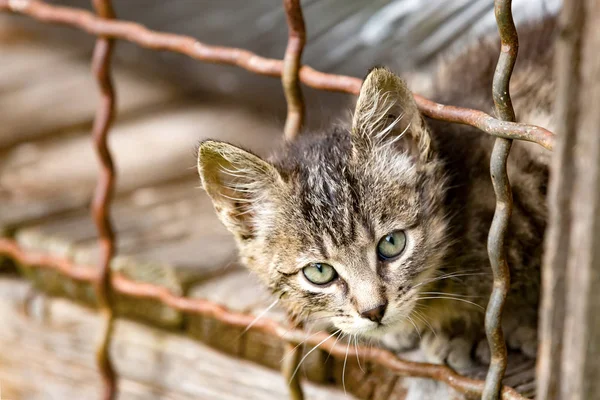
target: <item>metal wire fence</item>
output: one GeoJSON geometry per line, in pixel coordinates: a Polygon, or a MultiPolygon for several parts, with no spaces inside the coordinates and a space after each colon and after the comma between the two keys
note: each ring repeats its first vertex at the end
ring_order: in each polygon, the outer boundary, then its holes
{"type": "MultiPolygon", "coordinates": [[[[304,105],[300,82],[317,89],[358,94],[362,82],[359,78],[322,73],[300,63],[306,35],[300,0],[283,0],[289,31],[287,48],[283,60],[268,59],[242,49],[206,45],[191,37],[153,31],[135,23],[116,19],[110,0],[93,0],[96,15],[84,10],[47,4],[36,0],[0,0],[0,10],[29,16],[43,22],[73,26],[97,36],[92,65],[101,95],[94,122],[92,135],[101,168],[92,204],[92,216],[97,227],[101,252],[99,265],[94,268],[74,264],[66,259],[24,250],[13,240],[0,237],[0,253],[32,267],[52,269],[74,280],[93,284],[106,325],[97,349],[97,363],[104,382],[103,399],[113,400],[117,392],[117,379],[109,354],[114,316],[111,293],[123,294],[140,299],[155,299],[181,312],[211,317],[231,327],[244,328],[254,321],[254,316],[237,313],[209,301],[178,296],[159,286],[134,281],[117,272],[113,273],[109,266],[115,254],[115,237],[111,223],[110,214],[116,171],[106,142],[115,113],[115,93],[111,77],[111,56],[114,39],[127,40],[149,49],[177,52],[205,62],[235,65],[257,74],[281,78],[288,106],[284,135],[291,140],[298,134],[304,119],[304,105]]],[[[383,349],[351,346],[358,355],[399,375],[435,379],[466,395],[488,399],[525,399],[516,390],[501,385],[507,362],[506,347],[501,327],[502,310],[510,285],[509,272],[505,255],[505,238],[512,207],[511,191],[506,171],[506,162],[513,139],[530,141],[552,150],[554,143],[554,134],[540,127],[515,122],[508,86],[517,54],[518,40],[511,12],[511,0],[495,0],[495,12],[502,43],[500,56],[494,77],[493,96],[499,120],[481,111],[436,103],[415,94],[415,99],[421,112],[428,117],[476,127],[486,133],[497,137],[491,160],[491,175],[497,199],[496,210],[488,239],[489,256],[494,276],[494,286],[486,313],[485,325],[492,356],[486,382],[460,375],[446,366],[406,361],[383,349]]],[[[304,399],[298,375],[293,374],[299,362],[298,344],[318,345],[331,354],[343,357],[350,346],[340,344],[324,333],[310,335],[298,328],[292,330],[269,319],[259,319],[251,329],[282,338],[297,353],[287,357],[282,366],[282,372],[288,381],[292,400],[304,399]]]]}

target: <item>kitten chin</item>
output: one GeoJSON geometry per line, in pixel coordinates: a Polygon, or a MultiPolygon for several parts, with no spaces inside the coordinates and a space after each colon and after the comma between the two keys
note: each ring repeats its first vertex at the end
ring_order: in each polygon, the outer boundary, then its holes
{"type": "Polygon", "coordinates": [[[334,328],[341,329],[341,334],[355,335],[360,338],[365,339],[375,339],[380,341],[390,334],[395,334],[399,332],[407,332],[411,330],[415,330],[414,326],[409,323],[406,319],[405,322],[397,321],[387,324],[358,324],[354,323],[349,325],[342,323],[337,323],[333,317],[332,322],[334,328]]]}

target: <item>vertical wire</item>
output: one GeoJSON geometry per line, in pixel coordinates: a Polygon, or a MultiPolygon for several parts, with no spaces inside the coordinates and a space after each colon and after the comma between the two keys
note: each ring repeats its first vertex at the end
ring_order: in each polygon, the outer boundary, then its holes
{"type": "MultiPolygon", "coordinates": [[[[512,139],[496,138],[490,161],[490,171],[496,198],[496,207],[488,238],[488,253],[494,277],[492,290],[485,316],[485,323],[486,333],[491,352],[491,360],[485,383],[482,399],[487,400],[495,400],[499,398],[502,385],[502,379],[505,373],[507,364],[507,350],[501,324],[504,306],[510,287],[510,273],[506,257],[506,238],[510,217],[512,213],[512,193],[507,172],[507,161],[512,144],[512,139]]],[[[498,117],[503,120],[515,122],[515,115],[510,96],[509,87],[510,80],[518,52],[518,38],[511,11],[512,0],[495,0],[495,14],[501,41],[501,50],[493,81],[493,98],[498,117]]]]}
{"type": "Polygon", "coordinates": [[[300,381],[300,373],[293,373],[296,371],[302,355],[302,346],[298,346],[290,342],[286,342],[284,348],[285,358],[282,363],[282,374],[288,383],[290,398],[290,400],[304,400],[303,390],[300,381]]]}
{"type": "MultiPolygon", "coordinates": [[[[288,42],[283,62],[283,68],[281,78],[287,105],[287,115],[284,130],[284,135],[287,140],[293,140],[298,134],[304,121],[305,111],[304,101],[300,85],[299,71],[301,66],[301,58],[306,39],[306,33],[300,0],[282,0],[285,9],[288,28],[288,42]]],[[[287,355],[282,364],[282,373],[288,383],[291,400],[304,400],[299,374],[294,373],[297,369],[302,353],[300,348],[287,341],[284,350],[287,355]]]]}
{"type": "Polygon", "coordinates": [[[288,35],[288,42],[283,62],[282,79],[282,84],[287,104],[287,115],[284,130],[285,139],[290,140],[296,137],[300,130],[303,124],[305,115],[305,106],[300,84],[299,72],[301,65],[301,58],[306,39],[306,33],[300,0],[283,0],[286,13],[289,34],[288,35]]]}
{"type": "MultiPolygon", "coordinates": [[[[96,186],[92,203],[92,215],[98,231],[99,239],[100,255],[98,275],[95,285],[95,290],[101,312],[105,323],[96,352],[97,364],[103,380],[104,385],[103,400],[115,400],[117,389],[116,376],[109,353],[113,330],[114,318],[111,297],[111,276],[110,263],[115,253],[115,236],[110,219],[110,207],[113,195],[115,180],[115,170],[112,158],[107,143],[108,133],[114,117],[115,107],[115,93],[113,87],[111,73],[111,59],[114,40],[103,37],[97,38],[92,61],[92,69],[97,81],[101,95],[92,130],[93,141],[100,165],[99,179],[96,186]]],[[[93,0],[94,9],[101,18],[111,19],[115,17],[110,0],[93,0]]]]}

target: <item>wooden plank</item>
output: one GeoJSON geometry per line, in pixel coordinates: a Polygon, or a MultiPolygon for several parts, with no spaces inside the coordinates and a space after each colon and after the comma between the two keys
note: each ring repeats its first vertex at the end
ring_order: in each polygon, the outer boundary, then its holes
{"type": "MultiPolygon", "coordinates": [[[[26,282],[12,279],[0,278],[0,350],[0,382],[4,399],[100,399],[100,380],[94,365],[94,335],[89,332],[100,332],[101,318],[90,310],[64,300],[39,297],[28,303],[28,317],[21,310],[31,288],[26,282]]],[[[190,339],[128,321],[117,320],[111,352],[119,376],[120,392],[119,399],[171,399],[175,400],[218,399],[228,400],[241,399],[284,399],[288,395],[284,380],[279,373],[251,363],[226,356],[190,339]]],[[[339,390],[308,383],[304,386],[308,399],[348,399],[339,390]]]]}
{"type": "MultiPolygon", "coordinates": [[[[168,264],[180,269],[189,270],[186,276],[194,281],[210,278],[236,259],[234,240],[217,218],[207,195],[195,186],[197,182],[195,177],[175,182],[141,189],[118,198],[113,205],[113,218],[118,239],[118,255],[123,261],[116,264],[124,264],[126,259],[137,260],[140,264],[149,262],[168,264]],[[154,192],[152,200],[147,199],[149,190],[154,192]]],[[[80,264],[94,264],[98,262],[97,235],[95,226],[87,210],[80,209],[25,226],[15,231],[16,240],[24,247],[69,258],[80,264]]]]}
{"type": "MultiPolygon", "coordinates": [[[[67,130],[73,127],[90,126],[98,100],[96,83],[90,71],[89,63],[81,56],[85,51],[70,49],[50,42],[45,38],[28,31],[21,30],[13,24],[2,24],[0,28],[0,56],[3,61],[0,65],[0,115],[0,149],[53,133],[67,130]]],[[[153,105],[158,105],[176,96],[179,91],[172,85],[153,77],[145,77],[138,72],[128,71],[118,66],[114,68],[115,82],[119,92],[118,101],[118,111],[122,115],[153,105]]]]}
{"type": "Polygon", "coordinates": [[[600,60],[597,56],[600,40],[596,28],[600,20],[600,10],[594,0],[571,0],[565,2],[561,16],[557,66],[558,87],[556,111],[559,137],[550,185],[550,206],[551,213],[544,270],[538,391],[543,399],[600,399],[600,298],[597,293],[600,282],[600,248],[597,242],[600,231],[600,117],[596,106],[600,100],[600,60]]]}
{"type": "Polygon", "coordinates": [[[0,66],[0,92],[5,93],[12,88],[21,87],[29,81],[47,80],[49,75],[41,74],[41,66],[49,67],[59,65],[65,61],[70,62],[75,58],[90,55],[92,49],[85,50],[80,47],[68,46],[55,46],[51,49],[41,46],[43,40],[40,35],[22,27],[15,19],[3,13],[0,17],[0,55],[5,61],[0,66]]]}
{"type": "MultiPolygon", "coordinates": [[[[182,295],[193,284],[223,274],[236,268],[236,249],[232,238],[218,220],[212,209],[212,204],[205,193],[196,188],[196,179],[185,180],[143,189],[121,197],[114,203],[113,212],[118,240],[118,255],[111,264],[113,269],[124,273],[132,279],[164,286],[174,293],[182,295]]],[[[98,262],[97,232],[87,210],[77,210],[18,229],[14,234],[17,241],[25,248],[67,258],[76,263],[94,267],[98,262]]],[[[123,298],[119,296],[116,303],[119,313],[165,326],[176,327],[181,324],[181,315],[174,310],[151,301],[123,298]]],[[[65,295],[80,301],[95,303],[95,297],[89,285],[83,285],[49,271],[33,269],[23,266],[29,277],[45,290],[58,295],[65,295]]]]}
{"type": "MultiPolygon", "coordinates": [[[[279,129],[273,125],[265,123],[260,117],[237,108],[217,103],[205,104],[190,101],[183,103],[169,103],[160,110],[125,121],[117,121],[109,140],[118,171],[117,192],[122,193],[185,176],[195,177],[195,149],[199,141],[208,138],[230,141],[263,153],[278,145],[279,129]]],[[[0,157],[0,200],[4,206],[0,209],[0,226],[12,226],[28,220],[41,218],[45,214],[60,212],[78,205],[85,206],[91,197],[97,178],[97,161],[87,131],[81,131],[78,135],[17,146],[0,157]]]]}
{"type": "Polygon", "coordinates": [[[557,77],[556,130],[558,138],[552,161],[552,172],[550,176],[548,201],[549,209],[549,221],[547,230],[542,277],[542,296],[540,308],[540,335],[538,380],[537,385],[540,398],[549,400],[562,398],[561,391],[561,378],[564,326],[566,311],[566,271],[570,256],[571,227],[572,223],[571,202],[573,198],[573,187],[576,177],[574,148],[577,134],[576,116],[579,105],[577,99],[580,88],[579,73],[581,30],[583,14],[580,3],[572,1],[566,3],[560,17],[559,28],[563,31],[563,35],[557,35],[557,54],[556,61],[557,77]],[[572,23],[575,28],[568,28],[572,23]]]}

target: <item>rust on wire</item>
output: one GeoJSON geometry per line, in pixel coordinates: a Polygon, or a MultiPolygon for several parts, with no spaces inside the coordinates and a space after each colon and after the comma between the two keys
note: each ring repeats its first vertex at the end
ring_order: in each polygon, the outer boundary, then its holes
{"type": "Polygon", "coordinates": [[[42,253],[31,252],[21,248],[18,243],[12,240],[4,238],[0,238],[0,254],[7,255],[12,259],[23,265],[52,270],[64,275],[76,281],[81,282],[93,283],[97,278],[96,268],[89,266],[80,265],[78,266],[73,264],[69,260],[42,253]]]}
{"type": "MultiPolygon", "coordinates": [[[[77,27],[91,34],[130,41],[148,49],[171,51],[184,54],[192,58],[205,62],[235,65],[257,74],[281,78],[285,64],[280,60],[265,58],[243,49],[213,46],[203,44],[192,37],[152,31],[137,23],[99,18],[87,11],[74,8],[50,5],[38,0],[0,0],[0,11],[10,11],[30,16],[40,21],[67,25],[77,27]]],[[[477,127],[486,133],[498,137],[523,140],[536,143],[549,150],[553,149],[555,138],[553,133],[541,127],[499,120],[481,111],[439,104],[415,94],[415,99],[421,112],[428,117],[477,127]]],[[[354,94],[358,94],[362,83],[361,79],[354,77],[324,73],[305,65],[301,67],[299,73],[300,81],[309,86],[316,89],[354,94]]]]}
{"type": "MultiPolygon", "coordinates": [[[[491,360],[486,379],[482,400],[495,400],[499,398],[499,394],[502,386],[501,382],[507,367],[507,350],[501,324],[504,305],[510,288],[510,273],[506,257],[506,245],[505,241],[512,209],[512,194],[507,172],[507,162],[513,139],[497,138],[491,155],[490,168],[491,176],[496,197],[496,208],[488,239],[488,252],[494,277],[493,288],[486,311],[485,322],[486,333],[491,352],[491,360]]],[[[502,120],[515,122],[515,115],[510,96],[509,87],[510,80],[518,52],[518,37],[511,10],[512,0],[495,0],[495,12],[501,43],[501,50],[493,81],[493,98],[497,114],[502,120]]]]}
{"type": "MultiPolygon", "coordinates": [[[[292,140],[297,136],[303,124],[305,115],[305,106],[300,83],[300,73],[302,53],[306,42],[306,30],[300,0],[283,0],[288,28],[288,41],[283,61],[283,67],[281,75],[281,79],[287,105],[287,115],[284,130],[285,140],[292,140]]],[[[302,353],[300,348],[292,342],[286,342],[284,348],[287,357],[282,361],[281,369],[284,379],[287,381],[291,400],[305,400],[299,376],[296,372],[301,360],[302,353]]],[[[296,325],[297,330],[302,325],[296,325]]]]}
{"type": "MultiPolygon", "coordinates": [[[[100,309],[104,316],[105,324],[96,352],[97,363],[104,383],[103,400],[115,400],[117,389],[116,377],[109,353],[114,323],[114,312],[112,308],[111,291],[111,273],[110,264],[115,252],[115,236],[110,219],[110,205],[113,194],[115,178],[115,170],[110,152],[107,143],[108,133],[114,117],[115,103],[115,96],[110,69],[113,44],[113,39],[98,36],[94,50],[92,62],[92,69],[96,77],[100,92],[100,100],[94,121],[92,133],[95,148],[100,164],[100,175],[96,186],[92,203],[92,216],[97,228],[99,236],[100,257],[98,274],[94,286],[100,309]]],[[[101,18],[110,19],[115,17],[110,0],[93,0],[94,7],[101,18]]]]}
{"type": "Polygon", "coordinates": [[[287,47],[283,61],[282,80],[282,84],[287,104],[287,116],[284,131],[285,138],[289,140],[293,139],[299,132],[303,124],[305,113],[305,108],[304,101],[300,85],[299,73],[301,65],[301,57],[306,41],[306,32],[300,0],[283,0],[286,13],[288,29],[289,30],[287,47]]]}
{"type": "Polygon", "coordinates": [[[427,99],[419,95],[414,95],[417,104],[421,112],[425,115],[431,118],[456,123],[473,126],[488,134],[498,137],[508,139],[517,139],[536,143],[548,150],[553,150],[555,141],[555,135],[546,129],[538,126],[497,119],[482,111],[447,105],[440,104],[427,99]]]}
{"type": "MultiPolygon", "coordinates": [[[[347,346],[332,339],[323,341],[329,335],[325,333],[310,334],[300,329],[291,330],[287,327],[267,318],[263,318],[256,321],[254,316],[231,311],[224,307],[204,299],[183,297],[172,293],[167,288],[151,284],[134,281],[115,271],[111,277],[113,290],[119,294],[141,299],[156,300],[181,312],[200,315],[216,319],[233,327],[244,328],[253,323],[250,329],[278,337],[290,343],[305,343],[314,347],[322,342],[320,348],[341,359],[346,355],[347,346]]],[[[399,375],[433,379],[444,383],[461,393],[474,398],[482,395],[485,382],[462,376],[446,366],[442,365],[422,363],[402,360],[390,351],[374,347],[350,346],[350,351],[357,353],[360,358],[380,365],[399,375]]],[[[63,258],[27,251],[21,248],[14,240],[0,238],[0,254],[6,254],[21,264],[36,268],[51,269],[80,282],[95,283],[96,274],[81,271],[93,271],[94,267],[81,265],[77,266],[63,258]]],[[[510,387],[502,387],[502,400],[526,400],[526,398],[510,387]]]]}

